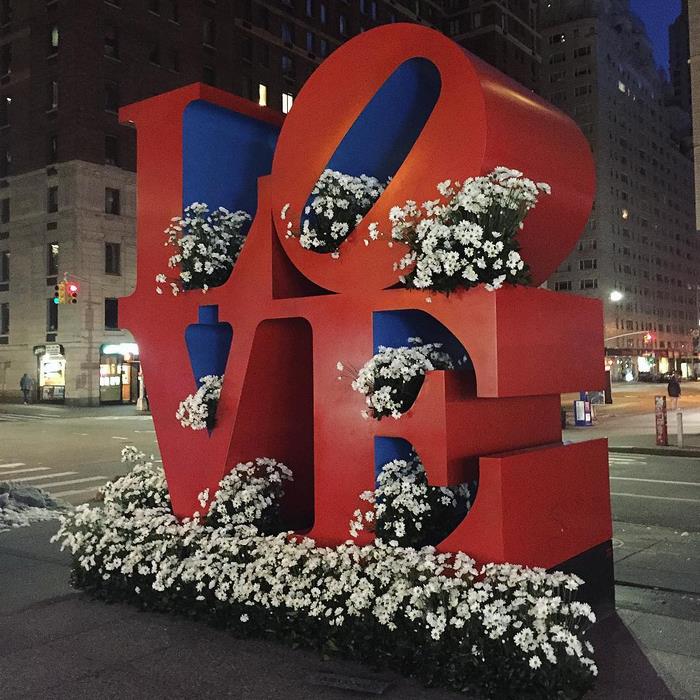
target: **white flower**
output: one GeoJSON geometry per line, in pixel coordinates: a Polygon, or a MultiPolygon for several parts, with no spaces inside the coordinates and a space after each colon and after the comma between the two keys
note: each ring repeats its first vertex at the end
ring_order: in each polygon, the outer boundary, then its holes
{"type": "Polygon", "coordinates": [[[249,620],[249,616],[246,614],[242,614],[240,617],[240,621],[244,623],[247,623],[249,620]]]}
{"type": "Polygon", "coordinates": [[[540,668],[542,664],[541,659],[537,656],[532,656],[529,660],[529,665],[532,669],[536,669],[540,668]]]}

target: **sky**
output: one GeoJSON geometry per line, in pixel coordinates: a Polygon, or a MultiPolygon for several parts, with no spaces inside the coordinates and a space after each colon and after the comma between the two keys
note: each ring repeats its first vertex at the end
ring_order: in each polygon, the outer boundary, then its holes
{"type": "Polygon", "coordinates": [[[631,0],[630,5],[633,11],[643,20],[653,45],[656,62],[660,66],[668,69],[668,27],[680,13],[681,5],[681,0],[631,0]]]}

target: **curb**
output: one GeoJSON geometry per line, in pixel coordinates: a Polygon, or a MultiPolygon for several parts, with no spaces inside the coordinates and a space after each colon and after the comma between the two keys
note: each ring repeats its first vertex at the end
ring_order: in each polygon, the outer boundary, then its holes
{"type": "Polygon", "coordinates": [[[700,458],[700,448],[682,448],[670,446],[668,447],[649,447],[627,446],[610,446],[609,444],[608,449],[609,453],[622,453],[648,455],[654,455],[676,457],[695,457],[700,458]]]}

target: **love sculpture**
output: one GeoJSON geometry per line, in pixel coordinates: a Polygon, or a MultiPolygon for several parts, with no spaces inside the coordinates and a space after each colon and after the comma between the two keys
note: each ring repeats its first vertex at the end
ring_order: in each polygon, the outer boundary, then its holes
{"type": "Polygon", "coordinates": [[[192,85],[121,109],[120,117],[138,128],[138,264],[136,292],[122,303],[122,320],[138,341],[154,422],[175,514],[183,518],[200,509],[196,496],[207,487],[214,493],[221,478],[237,463],[268,455],[292,467],[296,479],[283,504],[286,524],[327,546],[345,542],[360,492],[374,488],[376,469],[412,448],[420,455],[431,485],[454,485],[478,478],[478,493],[469,514],[438,547],[442,551],[465,551],[478,560],[586,570],[610,582],[611,521],[606,440],[562,444],[559,394],[604,385],[602,302],[531,287],[507,287],[491,293],[480,287],[446,296],[398,287],[393,264],[402,254],[400,245],[363,244],[369,222],[386,222],[392,204],[432,199],[438,181],[481,175],[502,164],[551,185],[552,191],[529,215],[519,237],[535,285],[541,284],[568,255],[588,220],[594,193],[594,169],[587,141],[570,118],[435,31],[415,25],[392,25],[367,32],[341,46],[308,79],[287,117],[206,85],[192,85]],[[163,230],[172,217],[193,201],[256,213],[245,244],[228,282],[203,294],[198,289],[175,296],[155,294],[154,276],[164,268],[163,230]],[[363,420],[364,399],[337,378],[336,362],[360,367],[381,345],[404,346],[409,336],[459,345],[468,354],[473,372],[435,371],[428,374],[413,407],[398,420],[363,420]],[[394,176],[388,187],[341,248],[339,260],[304,249],[288,236],[279,211],[301,212],[320,173],[327,167],[354,175],[394,176]],[[184,431],[174,416],[179,403],[192,389],[214,350],[191,333],[200,312],[233,336],[219,363],[226,373],[213,431],[184,431]]]}

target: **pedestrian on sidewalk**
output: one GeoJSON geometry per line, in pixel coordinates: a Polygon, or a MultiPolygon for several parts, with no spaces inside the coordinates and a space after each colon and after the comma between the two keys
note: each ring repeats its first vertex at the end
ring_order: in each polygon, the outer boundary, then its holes
{"type": "Polygon", "coordinates": [[[20,388],[23,394],[24,404],[28,404],[30,400],[30,397],[33,385],[33,381],[31,377],[26,373],[24,373],[20,380],[20,388]]]}
{"type": "Polygon", "coordinates": [[[681,394],[681,387],[677,375],[673,373],[668,383],[667,390],[668,395],[670,399],[671,406],[671,410],[678,410],[678,401],[681,394]]]}

